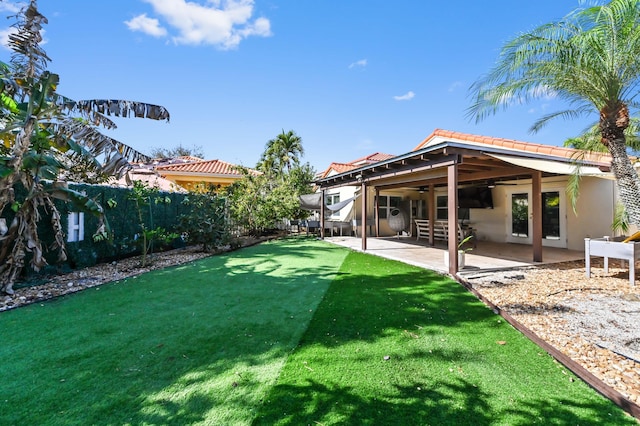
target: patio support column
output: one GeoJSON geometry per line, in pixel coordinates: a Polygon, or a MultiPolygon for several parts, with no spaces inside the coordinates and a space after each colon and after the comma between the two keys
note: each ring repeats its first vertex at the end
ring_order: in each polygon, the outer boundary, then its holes
{"type": "Polygon", "coordinates": [[[366,211],[367,205],[367,187],[364,181],[361,184],[361,215],[362,233],[361,231],[362,236],[362,240],[361,247],[362,251],[366,251],[367,247],[366,217],[367,217],[366,211]]]}
{"type": "Polygon", "coordinates": [[[380,197],[379,196],[380,190],[376,186],[375,191],[375,200],[374,211],[375,233],[376,237],[380,237],[379,230],[379,201],[380,197]]]}
{"type": "Polygon", "coordinates": [[[325,223],[325,189],[321,190],[320,212],[320,235],[321,239],[324,239],[325,235],[325,227],[324,229],[325,223]]]}
{"type": "Polygon", "coordinates": [[[448,178],[447,176],[448,192],[448,245],[449,259],[448,272],[452,275],[456,275],[458,271],[458,258],[457,254],[458,238],[458,199],[457,195],[458,179],[458,168],[457,164],[453,164],[447,167],[448,178]]]}
{"type": "Polygon", "coordinates": [[[539,170],[532,174],[532,235],[533,257],[533,262],[542,262],[542,193],[541,182],[542,174],[539,170]]]}
{"type": "Polygon", "coordinates": [[[428,187],[427,208],[427,218],[429,221],[428,230],[429,228],[429,245],[432,246],[434,245],[434,232],[435,210],[435,185],[430,183],[428,187]]]}

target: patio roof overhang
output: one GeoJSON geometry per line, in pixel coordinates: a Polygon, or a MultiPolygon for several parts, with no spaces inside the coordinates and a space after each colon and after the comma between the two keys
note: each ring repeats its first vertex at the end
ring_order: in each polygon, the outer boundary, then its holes
{"type": "MultiPolygon", "coordinates": [[[[481,182],[522,179],[529,183],[532,189],[532,241],[533,261],[542,261],[542,177],[574,174],[577,164],[585,174],[605,177],[611,168],[605,156],[579,156],[580,151],[561,149],[562,155],[534,151],[534,147],[521,149],[487,144],[469,143],[462,141],[445,139],[396,157],[320,179],[315,182],[322,192],[344,186],[361,185],[361,224],[367,215],[367,187],[373,188],[376,193],[385,189],[420,187],[447,187],[448,201],[448,223],[458,223],[458,190],[459,185],[476,184],[481,182]],[[588,157],[596,157],[600,160],[593,160],[588,157]]],[[[449,258],[449,271],[453,276],[457,271],[457,235],[455,226],[449,226],[448,246],[449,258]]],[[[379,234],[379,218],[374,207],[376,233],[379,234]]],[[[434,217],[432,198],[429,204],[428,218],[434,217]]],[[[366,250],[366,232],[362,231],[362,250],[366,250]]],[[[433,235],[433,220],[430,220],[430,235],[433,235]]],[[[320,215],[323,222],[325,213],[322,208],[320,215]]],[[[324,224],[320,224],[323,238],[324,224]]],[[[429,189],[430,197],[434,197],[433,191],[429,189]]],[[[434,243],[430,236],[430,244],[434,243]]]]}
{"type": "Polygon", "coordinates": [[[469,184],[489,180],[506,180],[529,179],[533,171],[539,171],[544,176],[565,175],[574,173],[578,164],[580,174],[592,176],[607,177],[610,169],[610,163],[598,162],[507,149],[499,147],[474,145],[456,141],[445,141],[386,160],[320,179],[315,182],[321,189],[329,189],[342,186],[366,184],[381,189],[388,189],[426,185],[447,186],[447,166],[457,164],[458,184],[469,184]]]}

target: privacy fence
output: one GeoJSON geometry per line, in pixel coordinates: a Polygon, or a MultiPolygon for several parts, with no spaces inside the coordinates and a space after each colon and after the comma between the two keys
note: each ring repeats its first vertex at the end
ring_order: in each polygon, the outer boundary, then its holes
{"type": "MultiPolygon", "coordinates": [[[[74,268],[90,266],[97,263],[119,259],[139,253],[141,249],[139,242],[141,228],[136,203],[131,197],[131,189],[97,185],[71,184],[69,188],[82,192],[102,205],[111,230],[112,240],[94,241],[92,237],[99,225],[96,217],[79,211],[70,203],[57,202],[57,206],[66,226],[68,266],[74,268]]],[[[161,192],[151,196],[147,204],[141,207],[142,219],[147,229],[163,228],[171,232],[178,232],[179,217],[188,212],[190,207],[183,205],[186,194],[176,193],[161,192]]],[[[48,221],[44,220],[40,223],[43,239],[48,242],[52,237],[48,221]]]]}

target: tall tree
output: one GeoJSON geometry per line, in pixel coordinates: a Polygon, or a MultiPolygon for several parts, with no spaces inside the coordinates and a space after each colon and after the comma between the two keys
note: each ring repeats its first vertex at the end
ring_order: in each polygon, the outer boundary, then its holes
{"type": "Polygon", "coordinates": [[[300,209],[299,196],[312,191],[312,182],[315,176],[315,171],[308,163],[300,164],[300,158],[304,152],[301,138],[292,131],[287,132],[283,130],[281,134],[268,142],[257,166],[258,174],[245,168],[238,168],[243,174],[243,178],[235,182],[227,188],[227,193],[231,201],[230,206],[231,213],[236,223],[244,225],[250,233],[258,234],[267,229],[272,228],[284,219],[299,219],[308,214],[300,209]]]}
{"type": "Polygon", "coordinates": [[[158,147],[151,149],[150,156],[154,158],[167,159],[187,156],[200,158],[204,158],[204,152],[202,146],[198,146],[186,147],[181,144],[176,147],[172,148],[166,148],[158,147]]]}
{"type": "Polygon", "coordinates": [[[266,173],[270,171],[275,171],[276,173],[289,172],[295,166],[299,166],[301,158],[304,154],[301,137],[296,134],[292,129],[285,133],[284,128],[281,133],[274,139],[268,141],[264,152],[258,167],[262,171],[266,173]]]}
{"type": "Polygon", "coordinates": [[[494,68],[471,87],[473,102],[468,113],[478,121],[504,108],[552,94],[567,102],[568,108],[543,116],[533,124],[531,131],[536,132],[551,120],[557,118],[571,119],[590,114],[599,117],[598,128],[601,143],[612,156],[612,170],[616,178],[621,201],[624,205],[631,223],[640,225],[640,179],[633,167],[627,152],[627,141],[625,133],[630,124],[630,115],[637,112],[639,104],[636,100],[640,78],[640,0],[613,0],[608,3],[575,10],[559,21],[540,26],[529,32],[521,34],[505,44],[494,68]]]}
{"type": "MultiPolygon", "coordinates": [[[[115,123],[106,116],[134,116],[168,121],[169,113],[162,107],[139,102],[108,100],[74,101],[57,93],[59,76],[46,70],[50,60],[40,45],[42,27],[48,20],[38,12],[36,0],[32,0],[17,16],[16,33],[9,36],[9,43],[13,53],[10,64],[0,63],[0,174],[0,265],[0,289],[11,295],[13,285],[28,259],[32,268],[37,271],[47,264],[44,254],[45,250],[38,234],[38,223],[45,212],[50,216],[54,239],[51,249],[56,250],[58,261],[66,260],[65,243],[61,217],[54,203],[54,198],[73,203],[79,208],[104,219],[102,207],[82,194],[67,188],[65,181],[74,163],[83,162],[99,173],[122,175],[130,166],[129,161],[145,161],[149,158],[129,146],[99,133],[97,126],[116,128],[115,123]]],[[[100,235],[104,235],[105,229],[101,226],[100,235]]]]}

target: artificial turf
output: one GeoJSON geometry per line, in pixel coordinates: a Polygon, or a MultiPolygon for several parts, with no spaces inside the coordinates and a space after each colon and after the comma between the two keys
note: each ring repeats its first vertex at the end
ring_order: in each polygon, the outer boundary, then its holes
{"type": "Polygon", "coordinates": [[[99,287],[40,304],[0,313],[0,425],[176,424],[202,424],[225,425],[250,423],[261,400],[275,380],[288,354],[298,342],[347,252],[313,240],[268,243],[174,268],[144,274],[136,278],[99,287]]]}
{"type": "Polygon", "coordinates": [[[332,246],[312,239],[291,239],[265,244],[103,286],[72,295],[0,314],[0,424],[181,424],[233,425],[238,424],[377,424],[475,424],[637,424],[611,403],[594,392],[451,280],[425,270],[332,246]]]}
{"type": "Polygon", "coordinates": [[[418,268],[352,251],[346,259],[313,318],[296,351],[291,355],[255,421],[255,425],[519,425],[570,425],[637,424],[633,420],[574,376],[476,299],[461,286],[447,278],[418,268]]]}

